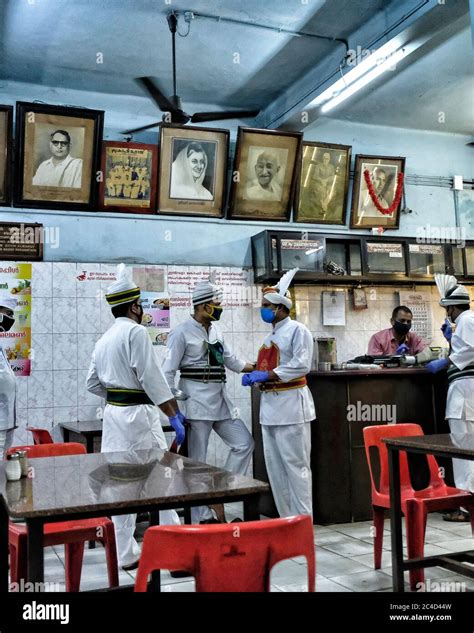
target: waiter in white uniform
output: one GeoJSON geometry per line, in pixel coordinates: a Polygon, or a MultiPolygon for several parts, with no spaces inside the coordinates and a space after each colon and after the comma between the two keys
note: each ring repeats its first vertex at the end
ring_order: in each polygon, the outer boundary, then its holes
{"type": "Polygon", "coordinates": [[[264,287],[261,311],[261,318],[272,326],[272,332],[266,338],[258,353],[257,370],[242,377],[242,385],[249,386],[259,383],[261,391],[260,412],[265,460],[270,483],[277,508],[281,517],[303,514],[312,515],[312,483],[310,457],[311,449],[311,422],[316,416],[314,402],[306,382],[306,375],[310,370],[313,351],[313,340],[310,332],[304,325],[291,319],[288,313],[293,303],[287,290],[298,268],[284,274],[277,287],[264,287]]]}
{"type": "MultiPolygon", "coordinates": [[[[140,290],[127,274],[124,264],[119,264],[117,280],[108,289],[106,297],[116,321],[95,345],[87,379],[87,390],[106,399],[103,421],[102,452],[125,451],[156,448],[167,450],[167,446],[156,405],[170,418],[170,423],[176,431],[177,444],[181,444],[184,439],[184,417],[180,412],[165,379],[146,329],[141,324],[143,313],[140,297],[140,290]]],[[[137,568],[141,549],[134,538],[136,515],[113,516],[115,528],[119,563],[125,570],[137,568]]],[[[162,511],[159,521],[163,524],[181,524],[175,511],[162,511]]]]}
{"type": "MultiPolygon", "coordinates": [[[[167,343],[167,353],[163,368],[169,387],[174,390],[176,371],[180,371],[179,388],[189,397],[182,404],[189,425],[188,436],[188,457],[206,463],[210,432],[214,430],[231,450],[223,469],[240,474],[245,474],[249,465],[254,446],[253,439],[228,396],[225,385],[226,379],[226,368],[238,373],[252,370],[254,365],[239,359],[230,351],[224,340],[222,332],[217,323],[223,310],[221,306],[222,291],[208,280],[197,284],[193,292],[194,315],[171,331],[167,343]]],[[[192,508],[192,523],[205,523],[216,522],[209,507],[192,508]]]]}
{"type": "MultiPolygon", "coordinates": [[[[450,343],[450,350],[449,359],[441,359],[430,362],[426,367],[434,373],[447,368],[449,386],[447,395],[446,416],[448,420],[453,441],[460,446],[467,446],[474,449],[474,312],[470,308],[470,298],[468,290],[463,286],[458,284],[455,277],[449,275],[445,288],[444,296],[439,303],[446,309],[447,319],[441,328],[445,337],[450,343]],[[453,324],[455,324],[455,330],[453,334],[453,324]]],[[[456,487],[474,493],[474,462],[467,460],[453,459],[453,473],[456,487]]],[[[454,521],[469,521],[468,513],[463,510],[447,514],[444,519],[454,521]]]]}
{"type": "Polygon", "coordinates": [[[15,427],[16,427],[16,378],[4,350],[6,338],[4,337],[4,333],[8,332],[12,327],[15,321],[14,312],[17,303],[17,299],[8,294],[2,293],[0,296],[0,457],[2,458],[5,451],[11,446],[15,427]]]}

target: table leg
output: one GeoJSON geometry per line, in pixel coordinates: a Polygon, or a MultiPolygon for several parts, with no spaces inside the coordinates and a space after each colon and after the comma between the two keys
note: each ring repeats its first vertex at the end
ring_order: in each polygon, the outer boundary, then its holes
{"type": "Polygon", "coordinates": [[[259,495],[253,495],[244,499],[243,503],[244,517],[244,521],[252,521],[260,519],[259,510],[259,495]]]}
{"type": "Polygon", "coordinates": [[[62,429],[63,433],[63,441],[66,443],[70,441],[70,434],[69,429],[67,429],[63,427],[62,429]]]}
{"type": "Polygon", "coordinates": [[[403,555],[402,526],[401,499],[399,451],[388,446],[388,458],[390,485],[390,511],[391,533],[392,574],[394,592],[404,592],[403,555]]]}
{"type": "MultiPolygon", "coordinates": [[[[161,592],[161,574],[160,570],[154,570],[151,575],[151,582],[149,586],[148,591],[157,592],[161,592]]],[[[150,526],[160,525],[159,513],[158,511],[152,512],[150,514],[150,526]]]]}
{"type": "Polygon", "coordinates": [[[87,453],[93,453],[94,451],[94,436],[92,435],[87,434],[85,437],[86,437],[86,449],[87,453]]]}
{"type": "Polygon", "coordinates": [[[7,513],[2,503],[0,501],[0,592],[4,593],[8,592],[8,527],[9,521],[7,513]]]}
{"type": "Polygon", "coordinates": [[[43,522],[39,520],[27,520],[27,531],[28,581],[35,583],[44,583],[44,558],[43,535],[43,522]]]}

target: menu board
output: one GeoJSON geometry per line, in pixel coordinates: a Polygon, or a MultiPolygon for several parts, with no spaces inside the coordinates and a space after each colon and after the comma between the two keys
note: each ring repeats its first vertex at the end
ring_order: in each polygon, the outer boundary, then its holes
{"type": "Polygon", "coordinates": [[[15,321],[12,328],[6,332],[0,332],[0,344],[3,348],[12,369],[16,376],[29,376],[31,371],[31,362],[30,358],[31,348],[31,289],[32,265],[24,263],[14,263],[0,266],[0,293],[5,296],[15,298],[17,303],[13,313],[15,321]]]}

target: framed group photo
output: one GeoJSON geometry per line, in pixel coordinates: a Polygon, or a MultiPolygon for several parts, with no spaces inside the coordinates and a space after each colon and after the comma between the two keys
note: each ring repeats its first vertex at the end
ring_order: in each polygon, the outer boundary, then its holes
{"type": "Polygon", "coordinates": [[[97,181],[100,164],[99,152],[103,129],[103,111],[34,103],[18,102],[16,112],[16,140],[17,146],[14,200],[15,206],[57,209],[89,210],[96,204],[97,181]]]}
{"type": "Polygon", "coordinates": [[[220,218],[223,214],[225,201],[229,134],[230,130],[161,124],[160,129],[160,137],[158,199],[159,213],[215,217],[220,218]]]}
{"type": "Polygon", "coordinates": [[[345,224],[345,215],[347,204],[351,150],[351,146],[304,141],[302,145],[302,156],[295,200],[295,222],[301,222],[323,224],[345,224]]]}
{"type": "Polygon", "coordinates": [[[102,161],[101,166],[102,178],[99,188],[99,207],[106,211],[149,214],[156,213],[157,151],[157,146],[148,144],[113,141],[105,141],[102,145],[102,161]]]}
{"type": "Polygon", "coordinates": [[[405,157],[393,157],[356,155],[350,227],[364,229],[368,228],[381,227],[389,229],[399,229],[400,211],[405,169],[405,157]]]}
{"type": "Polygon", "coordinates": [[[12,132],[13,110],[13,106],[0,105],[0,206],[9,206],[11,198],[11,178],[12,156],[12,132]]]}
{"type": "Polygon", "coordinates": [[[290,214],[295,185],[297,166],[300,154],[303,133],[239,127],[234,164],[230,202],[230,217],[238,219],[288,221],[290,214]]]}

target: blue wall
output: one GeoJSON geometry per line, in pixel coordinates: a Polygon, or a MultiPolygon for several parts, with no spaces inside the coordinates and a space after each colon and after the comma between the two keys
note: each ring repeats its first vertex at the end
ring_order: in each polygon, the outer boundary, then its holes
{"type": "MultiPolygon", "coordinates": [[[[59,248],[52,248],[50,244],[45,243],[44,256],[46,261],[113,262],[159,263],[185,265],[251,266],[250,237],[267,228],[314,230],[314,225],[289,223],[245,222],[222,220],[96,213],[82,213],[0,208],[0,216],[3,221],[36,222],[59,229],[59,248]]],[[[453,191],[446,185],[442,186],[438,177],[450,177],[460,173],[466,180],[474,177],[472,148],[465,147],[470,138],[459,135],[382,127],[321,118],[304,131],[305,139],[353,145],[353,156],[358,153],[406,156],[406,203],[414,212],[401,217],[400,231],[387,232],[404,236],[415,236],[419,225],[456,226],[453,191]]],[[[349,233],[348,227],[326,227],[315,230],[349,233]]],[[[117,138],[117,132],[106,130],[107,138],[117,138]]],[[[367,234],[369,231],[352,231],[358,234],[367,234]]]]}

